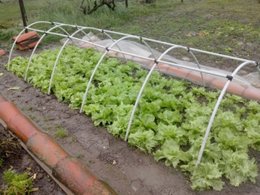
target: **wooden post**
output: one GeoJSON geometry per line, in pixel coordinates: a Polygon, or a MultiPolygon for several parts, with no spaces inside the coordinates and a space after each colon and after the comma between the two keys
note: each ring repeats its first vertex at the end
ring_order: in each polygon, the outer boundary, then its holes
{"type": "MultiPolygon", "coordinates": [[[[22,18],[24,28],[25,27],[27,26],[27,19],[28,21],[25,9],[23,0],[19,0],[19,4],[22,18]]],[[[29,31],[27,30],[27,28],[25,32],[29,31]]]]}

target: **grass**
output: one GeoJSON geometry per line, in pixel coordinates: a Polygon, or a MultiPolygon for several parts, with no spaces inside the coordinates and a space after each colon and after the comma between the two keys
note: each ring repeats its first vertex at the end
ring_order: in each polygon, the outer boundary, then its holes
{"type": "MultiPolygon", "coordinates": [[[[85,15],[79,10],[80,0],[49,0],[45,1],[35,0],[28,0],[26,3],[27,10],[30,21],[41,20],[57,21],[114,30],[144,36],[197,48],[251,59],[255,60],[259,60],[260,47],[258,47],[260,43],[260,5],[257,0],[229,0],[206,0],[202,1],[196,0],[180,2],[180,0],[157,0],[155,4],[139,4],[134,0],[130,0],[128,9],[125,8],[123,2],[117,4],[115,12],[109,10],[105,7],[90,15],[85,15]]],[[[11,3],[4,5],[10,14],[5,14],[0,10],[0,23],[10,27],[18,21],[20,21],[17,7],[14,8],[14,0],[11,3]]],[[[16,29],[12,28],[0,33],[0,42],[11,37],[16,29]]],[[[56,37],[46,39],[50,42],[57,41],[56,37]]],[[[20,22],[18,26],[21,26],[20,22]]]]}
{"type": "Polygon", "coordinates": [[[18,173],[12,169],[7,169],[9,170],[4,171],[3,175],[3,179],[5,186],[3,190],[3,194],[11,194],[9,195],[16,194],[28,194],[33,191],[33,181],[32,177],[30,177],[28,173],[24,172],[25,173],[18,173]]]}
{"type": "Polygon", "coordinates": [[[60,127],[60,128],[57,129],[55,133],[55,137],[57,138],[61,138],[62,139],[68,137],[68,131],[65,129],[60,127]]]}
{"type": "Polygon", "coordinates": [[[4,162],[2,158],[0,158],[0,169],[2,167],[4,162]]]}
{"type": "MultiPolygon", "coordinates": [[[[9,46],[10,47],[12,37],[18,34],[19,31],[22,27],[22,23],[19,6],[18,1],[14,0],[11,0],[7,1],[2,1],[5,3],[0,4],[0,49],[2,44],[5,47],[9,46]]],[[[39,0],[28,0],[23,2],[25,2],[25,4],[28,18],[32,19],[31,20],[31,21],[35,19],[37,15],[37,13],[40,9],[42,4],[42,6],[44,6],[42,2],[39,0]]]]}

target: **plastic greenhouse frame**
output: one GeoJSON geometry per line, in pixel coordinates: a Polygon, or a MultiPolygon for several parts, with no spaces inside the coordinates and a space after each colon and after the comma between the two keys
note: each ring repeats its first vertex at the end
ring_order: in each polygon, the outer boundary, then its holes
{"type": "Polygon", "coordinates": [[[18,35],[14,41],[9,56],[7,69],[10,69],[10,63],[15,45],[20,36],[27,30],[35,31],[42,34],[42,35],[34,48],[29,59],[24,76],[24,80],[26,80],[33,57],[39,45],[48,34],[66,38],[67,38],[60,49],[55,61],[50,78],[48,92],[50,94],[52,86],[52,82],[55,75],[56,68],[62,53],[62,52],[70,40],[74,40],[89,44],[96,48],[100,48],[104,51],[92,72],[88,82],[87,82],[81,105],[80,112],[82,112],[86,101],[91,84],[97,70],[106,56],[111,51],[121,54],[125,57],[126,55],[153,62],[153,64],[147,74],[140,89],[132,109],[125,135],[125,141],[127,141],[131,128],[132,123],[134,119],[135,112],[137,108],[143,92],[150,77],[158,64],[164,64],[197,72],[199,72],[203,83],[204,83],[203,74],[208,74],[227,79],[224,86],[221,91],[211,115],[205,133],[197,159],[196,165],[200,164],[205,148],[207,140],[217,112],[221,102],[229,86],[233,79],[242,68],[249,65],[258,66],[258,63],[254,61],[230,56],[183,46],[148,38],[107,30],[91,27],[87,27],[56,22],[42,21],[37,21],[24,28],[18,35]],[[194,53],[195,52],[237,61],[240,63],[230,75],[209,70],[203,69],[194,53]],[[188,51],[196,63],[197,67],[192,67],[182,64],[171,62],[163,59],[169,52],[177,48],[188,51]],[[122,41],[128,39],[134,39],[139,41],[147,47],[152,54],[152,58],[124,51],[120,49],[119,43],[122,41]],[[108,39],[112,40],[112,44],[107,47],[90,41],[75,37],[78,33],[82,32],[87,36],[86,30],[96,31],[104,34],[108,39]],[[169,47],[157,58],[147,41],[163,45],[169,47]],[[48,24],[50,26],[48,30],[43,30],[32,27],[38,25],[44,25],[48,24]],[[70,34],[64,29],[65,27],[76,28],[74,32],[70,34]],[[111,35],[121,36],[121,38],[114,40],[111,35]],[[53,31],[57,29],[61,29],[65,34],[53,31]],[[117,45],[117,49],[113,47],[117,45]]]}

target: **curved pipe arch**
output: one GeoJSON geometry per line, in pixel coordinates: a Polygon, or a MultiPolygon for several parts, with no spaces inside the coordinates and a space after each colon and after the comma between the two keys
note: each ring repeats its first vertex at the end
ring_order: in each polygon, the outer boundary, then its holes
{"type": "Polygon", "coordinates": [[[36,22],[35,22],[29,25],[22,30],[20,32],[16,37],[12,45],[9,55],[8,60],[8,64],[7,68],[9,71],[11,58],[14,48],[14,47],[17,41],[20,37],[25,31],[26,29],[31,27],[37,24],[53,24],[52,22],[46,21],[38,21],[36,22]]]}
{"type": "MultiPolygon", "coordinates": [[[[129,138],[128,137],[130,131],[134,116],[135,113],[141,97],[144,89],[151,75],[158,63],[154,63],[143,83],[143,84],[139,92],[134,106],[132,110],[130,118],[126,132],[125,141],[129,138]]],[[[176,45],[174,45],[165,51],[158,59],[159,62],[166,54],[175,49],[180,48],[185,49],[190,52],[191,52],[192,57],[193,57],[197,64],[199,69],[201,69],[200,66],[200,65],[196,57],[189,49],[182,46],[176,45]]],[[[202,73],[200,71],[202,79],[204,81],[202,73]]]]}
{"type": "MultiPolygon", "coordinates": [[[[83,96],[82,105],[81,103],[80,113],[82,113],[84,104],[85,104],[87,98],[88,92],[90,88],[91,83],[98,68],[102,62],[104,58],[109,51],[113,46],[117,44],[121,41],[126,39],[131,38],[140,40],[141,37],[140,37],[133,35],[127,35],[119,39],[109,46],[101,57],[97,64],[93,70],[92,74],[91,75],[90,80],[88,82],[85,92],[83,96]]],[[[145,41],[145,43],[147,47],[147,44],[149,49],[149,46],[145,41]]]]}
{"type": "Polygon", "coordinates": [[[57,24],[59,25],[56,25],[51,28],[44,33],[40,38],[34,48],[29,59],[29,62],[28,62],[24,76],[24,80],[27,80],[27,75],[29,70],[30,64],[31,66],[32,59],[39,45],[48,33],[56,29],[56,28],[60,28],[63,31],[68,35],[70,34],[63,28],[61,27],[63,26],[67,26],[64,24],[65,25],[61,24],[57,24]]]}
{"type": "Polygon", "coordinates": [[[83,96],[82,105],[81,103],[80,113],[82,113],[84,104],[85,104],[87,98],[88,92],[90,88],[91,83],[98,68],[102,62],[106,55],[113,46],[117,44],[121,41],[129,38],[138,39],[139,41],[140,37],[133,35],[127,35],[119,39],[113,43],[107,48],[106,49],[106,50],[99,60],[92,73],[89,81],[88,82],[85,92],[83,96]]]}
{"type": "MultiPolygon", "coordinates": [[[[182,49],[183,49],[187,51],[192,57],[196,64],[198,69],[201,70],[201,66],[197,58],[193,52],[189,47],[179,46],[181,45],[174,45],[177,46],[173,49],[179,49],[177,48],[182,49]]],[[[205,84],[203,74],[201,71],[200,74],[202,81],[203,86],[205,86],[205,84]]]]}
{"type": "MultiPolygon", "coordinates": [[[[101,57],[94,69],[91,75],[89,82],[88,82],[86,90],[83,96],[82,105],[81,103],[80,113],[82,113],[84,104],[85,104],[89,89],[90,89],[90,86],[95,74],[95,73],[102,62],[104,58],[109,51],[113,46],[121,41],[126,39],[129,38],[140,39],[140,37],[132,35],[128,35],[126,36],[125,36],[120,39],[119,39],[110,46],[101,57]]],[[[158,59],[159,60],[161,60],[167,53],[176,48],[185,48],[182,46],[174,45],[166,50],[158,59]]],[[[149,73],[151,74],[156,66],[157,64],[158,63],[154,64],[147,76],[148,76],[147,81],[145,81],[147,82],[150,76],[149,73]]],[[[133,118],[133,116],[132,115],[131,119],[130,126],[128,130],[129,132],[133,118]]],[[[145,41],[144,43],[149,49],[150,47],[145,41]]],[[[143,89],[141,89],[140,93],[140,97],[141,96],[143,89]]],[[[133,114],[134,116],[135,110],[136,108],[134,108],[133,114]]],[[[128,136],[127,134],[126,138],[126,140],[128,136]]],[[[144,85],[145,88],[146,83],[144,85]]],[[[139,101],[140,100],[138,100],[137,105],[139,101]]],[[[153,52],[152,54],[154,55],[153,52]]],[[[196,57],[195,58],[196,60],[196,57]]]]}
{"type": "MultiPolygon", "coordinates": [[[[81,103],[80,113],[82,113],[84,104],[85,104],[90,87],[91,83],[98,68],[109,51],[109,49],[113,48],[113,46],[117,45],[119,47],[118,43],[123,40],[130,38],[136,39],[140,39],[141,37],[136,36],[132,35],[128,35],[126,36],[125,36],[119,39],[113,43],[107,48],[106,49],[106,50],[100,58],[98,62],[93,70],[93,71],[87,85],[85,92],[83,96],[82,105],[81,103]]],[[[149,45],[149,44],[146,43],[146,41],[144,41],[144,44],[152,51],[149,45]]],[[[152,52],[153,57],[155,57],[154,53],[152,52]]]]}
{"type": "MultiPolygon", "coordinates": [[[[197,65],[198,69],[202,70],[201,69],[201,67],[199,62],[197,58],[193,52],[194,51],[192,51],[188,49],[187,51],[190,53],[194,60],[197,65]]],[[[202,84],[205,88],[205,83],[204,79],[203,74],[201,71],[200,74],[202,80],[202,84]]]]}
{"type": "MultiPolygon", "coordinates": [[[[79,28],[69,36],[68,37],[60,49],[55,61],[55,63],[54,63],[51,75],[50,82],[49,80],[48,94],[50,94],[51,90],[52,83],[55,73],[57,65],[59,61],[61,55],[64,49],[68,43],[71,39],[72,38],[77,34],[80,32],[84,32],[85,29],[90,29],[90,27],[85,27],[83,28],[79,28]]],[[[84,42],[90,43],[89,41],[81,40],[84,42]]]]}
{"type": "Polygon", "coordinates": [[[212,126],[217,112],[221,102],[224,96],[226,91],[230,84],[234,76],[244,67],[248,65],[252,64],[256,65],[257,64],[249,61],[242,63],[233,71],[231,75],[227,75],[227,79],[228,79],[225,84],[219,96],[212,113],[206,130],[201,146],[198,156],[197,163],[196,161],[196,166],[198,166],[200,164],[205,148],[208,137],[212,126]]]}
{"type": "MultiPolygon", "coordinates": [[[[77,30],[69,36],[62,46],[58,54],[54,64],[51,76],[49,83],[48,92],[49,95],[51,91],[51,87],[52,83],[59,60],[62,53],[62,52],[68,43],[70,39],[74,37],[74,36],[80,32],[82,32],[86,35],[88,36],[85,32],[84,30],[88,29],[89,30],[94,30],[102,33],[106,35],[107,37],[113,41],[113,46],[115,45],[117,46],[119,50],[121,50],[118,44],[117,43],[109,34],[102,30],[96,29],[98,28],[88,27],[84,27],[82,28],[78,28],[78,30],[77,30]]],[[[90,41],[83,40],[79,40],[86,43],[89,43],[95,46],[101,47],[101,45],[94,44],[90,41]]]]}
{"type": "MultiPolygon", "coordinates": [[[[112,38],[113,37],[106,32],[107,31],[102,30],[103,35],[104,34],[110,39],[114,42],[116,41],[112,38]]],[[[123,51],[119,45],[120,44],[116,44],[116,45],[120,51],[123,51]]],[[[127,60],[125,56],[126,55],[123,55],[125,60],[127,60]]]]}
{"type": "MultiPolygon", "coordinates": [[[[69,40],[71,40],[74,36],[80,32],[82,32],[87,35],[84,30],[88,29],[89,30],[93,30],[103,33],[115,43],[119,49],[120,50],[121,50],[119,46],[117,44],[112,38],[110,35],[103,31],[95,28],[89,27],[82,27],[84,28],[80,28],[70,35],[64,43],[59,52],[55,61],[53,69],[49,83],[48,92],[49,95],[51,91],[51,88],[52,84],[56,69],[58,62],[63,51],[67,44],[68,44],[69,40]]],[[[97,45],[92,43],[91,41],[81,40],[82,42],[89,43],[95,46],[97,46],[97,45]]],[[[100,45],[99,47],[101,47],[100,45]]]]}
{"type": "Polygon", "coordinates": [[[100,58],[98,62],[93,70],[90,78],[87,84],[87,86],[85,92],[83,96],[82,105],[81,103],[80,113],[82,113],[84,104],[85,104],[88,93],[88,92],[90,88],[91,83],[98,68],[102,62],[106,55],[114,45],[118,44],[120,41],[130,38],[136,38],[136,36],[128,35],[126,36],[125,36],[112,43],[109,47],[107,47],[105,51],[101,57],[100,58]]]}
{"type": "Polygon", "coordinates": [[[151,47],[147,42],[148,41],[143,40],[141,36],[140,38],[140,42],[143,43],[144,43],[144,44],[149,50],[154,58],[154,59],[158,59],[157,58],[154,52],[151,47]]]}
{"type": "Polygon", "coordinates": [[[133,108],[131,112],[131,114],[128,124],[127,131],[126,129],[125,141],[127,141],[130,131],[131,127],[134,117],[134,115],[136,111],[138,105],[143,92],[146,85],[151,75],[155,68],[158,64],[158,60],[159,61],[168,53],[174,49],[180,47],[176,45],[175,45],[169,48],[163,53],[160,56],[157,60],[155,58],[155,62],[147,75],[145,79],[139,92],[133,108]]]}

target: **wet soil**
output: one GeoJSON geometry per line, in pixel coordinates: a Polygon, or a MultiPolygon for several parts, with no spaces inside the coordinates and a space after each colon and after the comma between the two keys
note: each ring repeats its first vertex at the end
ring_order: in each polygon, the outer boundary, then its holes
{"type": "Polygon", "coordinates": [[[3,172],[11,168],[19,173],[27,172],[31,176],[36,176],[33,182],[33,188],[39,189],[30,194],[37,195],[44,195],[49,194],[62,195],[66,195],[62,190],[44,171],[26,152],[19,144],[17,140],[6,131],[0,123],[0,158],[4,161],[0,169],[0,194],[4,188],[4,184],[2,178],[3,172]]]}
{"type": "MultiPolygon", "coordinates": [[[[106,182],[119,194],[124,195],[181,195],[235,195],[239,194],[244,195],[255,195],[260,194],[260,175],[257,177],[256,184],[246,183],[237,188],[232,186],[226,185],[224,189],[220,192],[213,191],[195,192],[191,189],[189,181],[180,171],[171,167],[167,167],[161,162],[156,162],[153,157],[140,151],[137,149],[129,146],[126,142],[114,137],[107,132],[105,128],[93,126],[91,119],[75,110],[70,109],[67,104],[60,102],[52,95],[43,94],[40,90],[36,89],[11,73],[6,71],[3,64],[6,64],[7,56],[3,56],[0,61],[0,72],[4,74],[0,78],[0,94],[12,101],[45,132],[54,137],[72,156],[77,157],[80,161],[91,169],[93,173],[106,182]],[[64,138],[58,138],[54,136],[58,128],[63,128],[67,130],[69,135],[64,138]],[[19,87],[19,90],[11,90],[10,87],[19,87]]],[[[253,154],[256,158],[258,162],[258,167],[260,171],[260,157],[259,152],[253,154]]]]}

